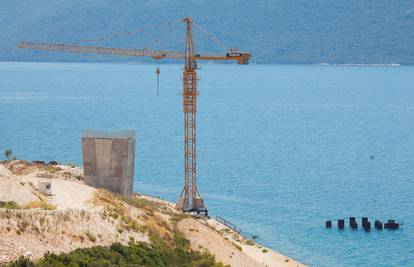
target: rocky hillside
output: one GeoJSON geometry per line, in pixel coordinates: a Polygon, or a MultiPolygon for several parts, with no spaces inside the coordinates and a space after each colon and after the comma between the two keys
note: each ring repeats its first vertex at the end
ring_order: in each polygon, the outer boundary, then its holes
{"type": "MultiPolygon", "coordinates": [[[[114,194],[105,190],[92,188],[84,184],[81,169],[74,166],[34,164],[17,160],[0,163],[0,265],[20,259],[14,266],[24,266],[23,262],[35,261],[40,266],[50,266],[52,260],[56,261],[72,259],[77,261],[81,255],[91,261],[104,258],[110,263],[109,258],[118,259],[122,256],[113,256],[121,250],[126,254],[131,253],[141,261],[148,260],[145,266],[162,266],[162,258],[169,263],[165,266],[180,266],[191,263],[195,266],[223,266],[214,259],[230,266],[303,266],[293,260],[244,238],[225,226],[212,219],[194,219],[174,209],[174,205],[156,198],[135,194],[129,197],[114,194]],[[38,186],[38,179],[52,181],[52,196],[45,195],[40,192],[38,186]],[[44,253],[53,253],[57,255],[68,254],[62,258],[48,254],[44,253]],[[144,256],[141,251],[147,251],[144,256]]],[[[125,261],[135,261],[130,256],[125,261]]]]}

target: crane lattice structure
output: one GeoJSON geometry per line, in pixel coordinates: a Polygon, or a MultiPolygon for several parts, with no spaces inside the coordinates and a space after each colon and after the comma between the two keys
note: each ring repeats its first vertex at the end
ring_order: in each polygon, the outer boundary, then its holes
{"type": "Polygon", "coordinates": [[[186,17],[184,21],[186,25],[186,30],[185,47],[184,52],[167,50],[136,49],[114,48],[91,46],[84,46],[73,44],[58,44],[48,43],[20,42],[17,46],[20,48],[49,51],[56,51],[78,53],[107,54],[112,55],[147,57],[151,57],[157,60],[162,59],[175,59],[184,60],[185,65],[182,78],[183,82],[184,133],[184,186],[176,205],[177,209],[193,214],[207,215],[207,210],[205,206],[204,201],[197,189],[196,146],[196,123],[197,101],[198,90],[197,89],[197,60],[205,60],[209,61],[224,60],[228,60],[235,61],[239,64],[248,64],[252,54],[245,52],[240,52],[236,49],[230,49],[224,54],[218,54],[204,53],[200,54],[196,53],[195,44],[192,31],[192,25],[193,21],[190,17],[186,17]]]}

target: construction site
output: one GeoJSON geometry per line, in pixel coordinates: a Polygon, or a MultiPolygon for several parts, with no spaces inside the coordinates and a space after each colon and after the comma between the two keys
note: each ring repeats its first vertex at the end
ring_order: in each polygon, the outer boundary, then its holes
{"type": "MultiPolygon", "coordinates": [[[[147,265],[146,261],[143,266],[206,266],[222,266],[221,262],[236,267],[269,266],[301,266],[298,262],[253,242],[240,234],[241,229],[221,217],[214,219],[208,215],[207,206],[197,186],[197,152],[196,123],[198,87],[197,60],[215,61],[220,60],[234,61],[239,64],[248,64],[251,54],[232,49],[223,54],[196,53],[191,17],[183,20],[185,27],[185,46],[183,52],[140,49],[130,49],[84,46],[69,44],[57,44],[22,42],[17,47],[29,49],[52,51],[150,57],[157,60],[171,59],[184,61],[182,99],[184,120],[183,127],[183,183],[181,192],[177,192],[177,202],[172,203],[134,191],[134,174],[141,166],[135,166],[136,156],[140,154],[136,149],[136,143],[140,144],[140,133],[133,130],[108,129],[104,130],[84,129],[81,138],[83,168],[72,165],[60,164],[56,161],[45,162],[41,160],[27,161],[13,159],[11,149],[7,155],[8,160],[0,163],[0,227],[0,260],[0,264],[23,260],[41,262],[49,258],[50,252],[55,261],[66,253],[82,253],[91,247],[96,250],[105,249],[114,250],[108,257],[99,254],[93,262],[100,266],[103,259],[107,266],[109,258],[116,254],[114,247],[121,247],[125,250],[139,248],[140,254],[136,259],[128,258],[134,265],[141,261],[160,259],[156,265],[147,265]],[[141,255],[143,251],[149,251],[149,256],[141,255]]],[[[72,260],[83,260],[75,255],[72,260]]],[[[157,68],[157,79],[161,71],[157,68]]]]}
{"type": "MultiPolygon", "coordinates": [[[[183,138],[184,144],[183,187],[176,204],[176,209],[198,216],[207,216],[208,212],[205,202],[197,187],[197,154],[196,123],[198,87],[197,61],[233,61],[239,64],[248,64],[252,54],[248,52],[242,52],[235,48],[229,49],[222,54],[201,52],[196,51],[196,46],[192,28],[194,24],[193,18],[187,17],[181,21],[185,24],[185,43],[183,51],[140,49],[134,49],[88,46],[73,44],[40,43],[32,42],[19,42],[18,48],[44,51],[78,53],[102,54],[123,56],[144,57],[150,57],[157,61],[164,59],[184,60],[184,69],[182,75],[183,86],[182,91],[183,98],[182,102],[184,117],[183,138]]],[[[96,187],[102,187],[121,194],[131,194],[133,189],[135,150],[135,137],[133,132],[108,132],[88,130],[84,132],[82,139],[84,172],[87,184],[96,187]]],[[[201,32],[220,46],[224,46],[219,39],[197,24],[201,32]]],[[[160,71],[158,67],[156,71],[157,79],[157,87],[159,87],[159,79],[160,71]]]]}
{"type": "Polygon", "coordinates": [[[0,267],[93,266],[197,267],[402,266],[414,266],[414,213],[411,206],[414,201],[414,125],[414,6],[412,0],[325,1],[277,1],[265,0],[243,1],[104,1],[100,0],[42,1],[7,1],[1,1],[0,60],[0,267]]]}

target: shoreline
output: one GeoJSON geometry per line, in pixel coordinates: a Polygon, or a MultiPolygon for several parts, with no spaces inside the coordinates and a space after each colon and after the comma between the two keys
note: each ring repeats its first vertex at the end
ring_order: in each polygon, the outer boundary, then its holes
{"type": "MultiPolygon", "coordinates": [[[[270,267],[304,267],[306,265],[297,261],[296,260],[273,249],[260,244],[253,240],[245,237],[239,233],[235,232],[234,230],[213,218],[204,218],[200,219],[191,217],[180,222],[178,225],[179,230],[184,233],[186,237],[190,240],[192,249],[197,250],[201,248],[206,248],[220,261],[231,266],[241,267],[265,266],[270,267]],[[220,244],[220,246],[216,246],[213,244],[220,244]],[[242,261],[238,260],[242,257],[242,261]],[[246,256],[245,258],[241,254],[246,256]]],[[[174,208],[175,204],[166,200],[154,196],[142,194],[138,192],[133,192],[140,196],[155,201],[161,202],[174,208]]]]}
{"type": "MultiPolygon", "coordinates": [[[[124,224],[119,218],[108,220],[100,203],[96,204],[96,196],[101,190],[86,185],[79,177],[83,174],[82,169],[78,167],[62,165],[50,166],[40,166],[23,161],[15,161],[7,163],[0,162],[0,201],[13,201],[21,207],[16,209],[0,208],[0,231],[0,262],[5,263],[15,260],[21,256],[26,256],[32,259],[42,258],[46,250],[55,253],[67,253],[76,249],[101,245],[107,246],[115,242],[120,242],[126,244],[131,236],[137,241],[150,242],[145,232],[127,230],[120,233],[118,228],[124,224]],[[52,171],[51,180],[53,194],[49,196],[42,195],[36,187],[39,180],[38,173],[52,171]],[[41,218],[47,217],[52,225],[42,225],[41,218]],[[21,229],[22,218],[26,218],[28,226],[21,229]],[[97,240],[87,240],[91,232],[97,240]],[[42,207],[27,205],[42,202],[42,207]],[[68,215],[76,220],[66,219],[68,215]],[[60,229],[57,233],[53,228],[60,229]]],[[[136,191],[131,198],[141,199],[146,203],[154,203],[149,206],[158,206],[159,211],[155,213],[137,209],[133,207],[127,208],[129,215],[134,217],[138,214],[147,214],[147,216],[156,216],[147,227],[158,221],[167,220],[155,228],[160,229],[167,224],[171,224],[171,214],[181,215],[181,219],[176,222],[176,229],[188,239],[192,250],[200,252],[207,252],[215,256],[216,260],[228,265],[238,267],[258,267],[262,266],[275,267],[306,266],[289,257],[244,237],[213,218],[196,219],[175,210],[175,204],[159,198],[140,194],[136,191]]],[[[125,201],[123,205],[129,205],[125,201]]]]}

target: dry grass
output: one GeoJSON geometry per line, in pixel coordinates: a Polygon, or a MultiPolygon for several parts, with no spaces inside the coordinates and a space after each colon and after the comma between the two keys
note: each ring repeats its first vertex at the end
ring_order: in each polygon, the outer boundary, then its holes
{"type": "Polygon", "coordinates": [[[121,195],[116,195],[119,199],[128,204],[139,209],[143,209],[150,215],[151,215],[155,212],[159,212],[160,211],[160,207],[163,206],[162,204],[157,202],[153,201],[140,197],[136,195],[130,196],[132,197],[121,195]]]}
{"type": "Polygon", "coordinates": [[[236,249],[239,249],[237,250],[242,251],[242,247],[237,244],[234,242],[232,242],[232,243],[236,249]]]}
{"type": "Polygon", "coordinates": [[[252,240],[246,239],[248,240],[245,240],[244,244],[251,246],[254,246],[255,244],[252,240]]]}
{"type": "Polygon", "coordinates": [[[88,231],[87,230],[86,235],[91,242],[95,243],[97,239],[96,238],[93,234],[88,231]]]}
{"type": "Polygon", "coordinates": [[[33,209],[38,208],[46,210],[54,210],[56,209],[56,205],[49,204],[45,201],[43,200],[38,200],[36,201],[32,201],[26,204],[25,207],[25,208],[29,209],[33,209]]]}
{"type": "Polygon", "coordinates": [[[142,226],[143,223],[133,216],[129,211],[126,204],[116,195],[107,190],[101,189],[96,192],[94,200],[94,204],[98,206],[102,206],[105,208],[101,214],[102,219],[112,219],[113,221],[118,223],[118,231],[120,234],[125,231],[144,232],[145,230],[142,226]]]}
{"type": "Polygon", "coordinates": [[[13,174],[18,175],[25,175],[33,172],[37,169],[36,166],[35,166],[28,162],[23,160],[16,160],[9,162],[5,165],[13,174]]]}
{"type": "Polygon", "coordinates": [[[16,203],[11,201],[9,202],[1,202],[0,200],[0,208],[9,209],[38,209],[51,210],[55,210],[56,208],[56,206],[51,204],[49,204],[44,200],[34,200],[36,201],[32,201],[23,206],[21,206],[16,203]]]}
{"type": "Polygon", "coordinates": [[[99,206],[103,206],[104,210],[101,214],[101,218],[112,220],[118,223],[118,232],[121,234],[127,231],[146,233],[151,237],[155,237],[160,238],[168,244],[173,244],[176,225],[179,221],[187,217],[188,216],[181,213],[175,212],[164,203],[157,201],[152,201],[146,198],[136,195],[130,196],[126,196],[115,194],[107,190],[99,189],[95,195],[94,204],[99,206]]]}
{"type": "Polygon", "coordinates": [[[32,193],[33,194],[42,201],[46,201],[47,200],[47,196],[36,190],[33,190],[31,191],[32,193]]]}
{"type": "Polygon", "coordinates": [[[26,228],[30,225],[28,221],[24,220],[20,221],[17,223],[17,227],[19,229],[15,232],[19,231],[21,233],[25,232],[26,228]]]}
{"type": "Polygon", "coordinates": [[[47,165],[44,167],[45,171],[49,172],[50,174],[54,174],[62,170],[60,167],[52,165],[47,165]]]}

